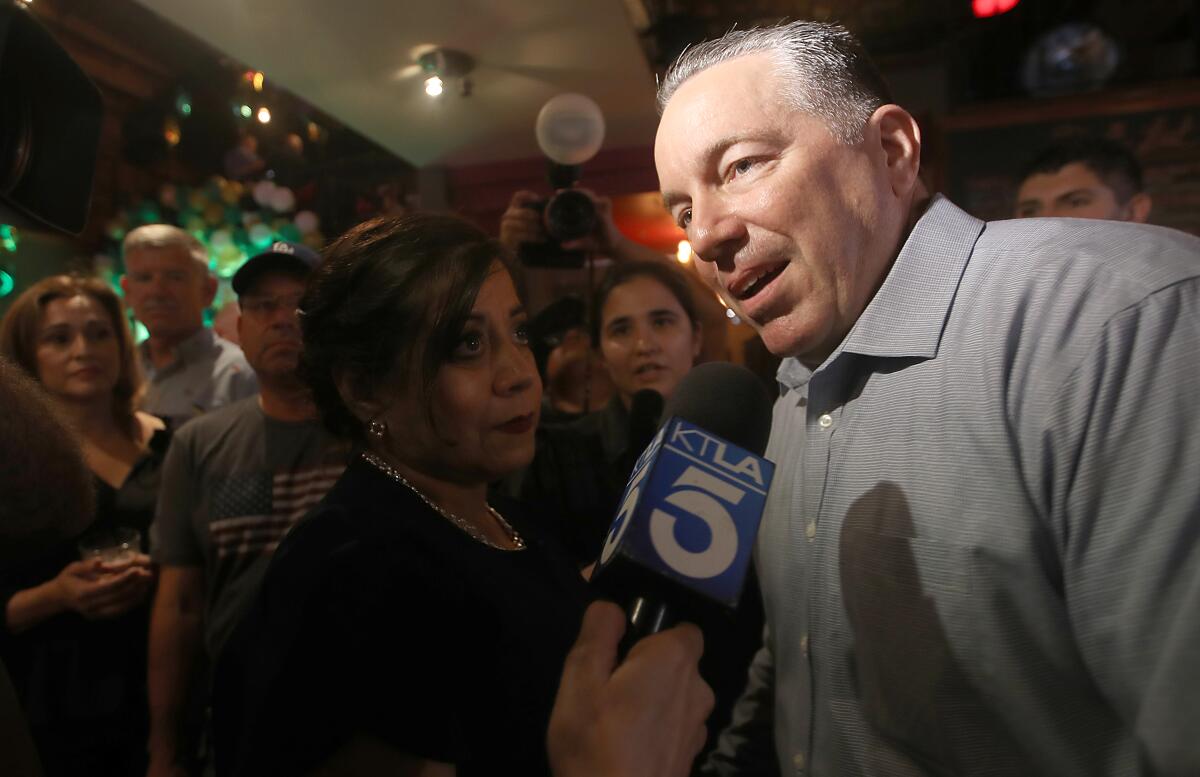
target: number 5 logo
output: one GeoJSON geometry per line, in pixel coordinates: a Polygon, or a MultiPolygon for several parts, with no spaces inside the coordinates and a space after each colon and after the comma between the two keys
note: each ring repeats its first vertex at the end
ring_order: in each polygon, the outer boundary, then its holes
{"type": "Polygon", "coordinates": [[[649,467],[643,467],[636,480],[628,487],[626,496],[614,520],[602,551],[600,559],[600,565],[606,564],[619,544],[631,521],[633,511],[637,504],[641,489],[641,485],[649,471],[649,467]]]}
{"type": "Polygon", "coordinates": [[[653,546],[663,560],[675,571],[695,579],[705,579],[717,576],[729,568],[736,557],[739,545],[737,527],[729,513],[714,495],[732,505],[738,505],[746,493],[741,489],[694,466],[689,466],[673,484],[673,489],[665,501],[703,521],[711,531],[711,540],[707,548],[694,552],[682,547],[675,538],[676,516],[659,509],[653,510],[650,520],[650,535],[653,546]]]}

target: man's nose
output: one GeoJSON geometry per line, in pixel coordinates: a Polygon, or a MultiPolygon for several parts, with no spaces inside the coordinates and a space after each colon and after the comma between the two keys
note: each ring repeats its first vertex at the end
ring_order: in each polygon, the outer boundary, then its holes
{"type": "Polygon", "coordinates": [[[707,197],[693,202],[691,222],[686,231],[693,252],[700,260],[719,264],[731,257],[738,246],[745,240],[745,225],[742,219],[718,197],[707,197]]]}

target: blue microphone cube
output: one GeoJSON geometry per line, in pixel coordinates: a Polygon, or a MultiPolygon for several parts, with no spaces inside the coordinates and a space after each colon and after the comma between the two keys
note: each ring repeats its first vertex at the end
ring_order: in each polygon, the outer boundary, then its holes
{"type": "Polygon", "coordinates": [[[737,607],[774,469],[773,463],[676,416],[665,424],[640,457],[631,476],[601,554],[598,574],[620,557],[726,606],[737,607]]]}

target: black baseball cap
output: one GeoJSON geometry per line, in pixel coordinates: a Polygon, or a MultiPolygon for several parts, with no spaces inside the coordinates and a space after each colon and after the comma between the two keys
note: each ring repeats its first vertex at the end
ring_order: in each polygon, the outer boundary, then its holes
{"type": "Polygon", "coordinates": [[[266,250],[250,258],[237,270],[232,279],[232,288],[239,296],[245,293],[262,273],[270,271],[295,273],[301,275],[306,275],[320,263],[320,254],[305,245],[284,241],[277,241],[266,250]]]}

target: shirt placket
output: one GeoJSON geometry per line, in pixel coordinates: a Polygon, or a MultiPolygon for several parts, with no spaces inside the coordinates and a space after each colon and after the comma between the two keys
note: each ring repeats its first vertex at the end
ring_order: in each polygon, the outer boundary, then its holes
{"type": "Polygon", "coordinates": [[[819,707],[828,701],[828,690],[821,687],[817,663],[821,658],[815,646],[822,644],[823,633],[831,624],[819,622],[812,614],[823,612],[823,601],[830,595],[826,581],[828,563],[836,563],[837,538],[827,535],[837,531],[837,522],[827,515],[830,501],[829,488],[833,448],[843,411],[836,387],[840,364],[831,364],[828,369],[814,373],[808,384],[805,420],[806,442],[801,473],[802,491],[805,496],[801,515],[805,564],[806,619],[799,640],[807,678],[809,710],[804,752],[794,758],[795,774],[803,774],[812,768],[814,761],[814,748],[818,738],[815,730],[819,707]]]}

